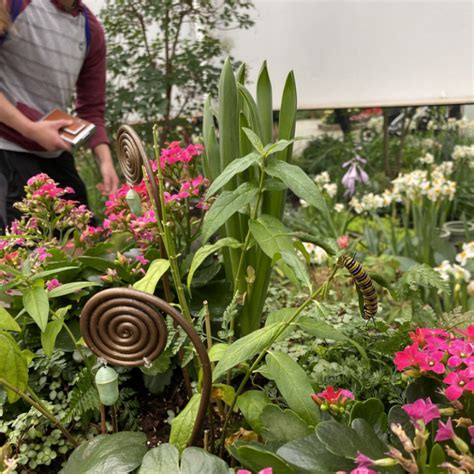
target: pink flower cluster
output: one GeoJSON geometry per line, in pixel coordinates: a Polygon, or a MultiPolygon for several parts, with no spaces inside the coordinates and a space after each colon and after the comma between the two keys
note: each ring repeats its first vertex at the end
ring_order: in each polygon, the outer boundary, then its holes
{"type": "Polygon", "coordinates": [[[199,144],[193,144],[189,145],[185,148],[181,147],[180,142],[178,141],[174,141],[169,144],[167,148],[163,149],[160,156],[160,165],[162,169],[165,169],[167,165],[174,165],[177,163],[189,164],[195,156],[202,154],[204,147],[199,144]]]}
{"type": "Polygon", "coordinates": [[[466,331],[457,331],[460,337],[441,329],[418,328],[415,332],[409,333],[413,343],[402,351],[396,353],[394,363],[399,371],[405,370],[409,374],[414,376],[428,374],[435,376],[442,376],[442,380],[447,386],[444,392],[447,398],[452,401],[457,400],[466,392],[474,392],[474,325],[470,325],[466,331]]]}

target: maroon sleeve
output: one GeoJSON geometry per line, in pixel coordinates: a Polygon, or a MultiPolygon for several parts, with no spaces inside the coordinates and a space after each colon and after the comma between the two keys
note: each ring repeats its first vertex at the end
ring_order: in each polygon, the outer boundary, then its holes
{"type": "Polygon", "coordinates": [[[81,70],[76,86],[77,99],[76,104],[76,111],[79,117],[92,123],[96,126],[96,132],[89,142],[89,146],[93,148],[103,143],[109,143],[105,126],[105,118],[106,72],[106,49],[105,36],[102,27],[95,16],[86,8],[85,10],[88,17],[90,36],[89,50],[81,70]]]}

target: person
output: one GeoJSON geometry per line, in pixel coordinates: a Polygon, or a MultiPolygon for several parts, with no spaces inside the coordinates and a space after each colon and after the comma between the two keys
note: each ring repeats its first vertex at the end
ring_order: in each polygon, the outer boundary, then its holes
{"type": "Polygon", "coordinates": [[[30,177],[40,173],[46,173],[63,187],[70,187],[76,192],[68,197],[87,205],[87,195],[85,186],[78,174],[70,145],[59,136],[60,129],[71,124],[68,120],[40,121],[41,117],[55,109],[66,111],[75,97],[75,108],[77,116],[96,125],[96,132],[88,143],[98,160],[103,182],[99,186],[104,195],[117,191],[119,181],[114,167],[104,122],[106,74],[106,58],[105,35],[99,22],[81,0],[0,0],[3,12],[0,11],[0,231],[10,224],[18,215],[13,203],[22,199],[25,184],[30,177]]]}

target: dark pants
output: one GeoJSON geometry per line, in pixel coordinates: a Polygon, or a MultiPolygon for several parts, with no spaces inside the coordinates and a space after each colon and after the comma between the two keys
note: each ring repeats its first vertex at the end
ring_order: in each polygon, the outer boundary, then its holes
{"type": "Polygon", "coordinates": [[[65,195],[65,198],[77,200],[82,204],[87,205],[87,195],[85,186],[76,169],[73,156],[69,153],[65,152],[57,158],[44,158],[28,153],[0,150],[0,236],[4,231],[5,227],[22,215],[12,205],[24,198],[24,188],[29,178],[40,173],[45,173],[63,188],[69,186],[76,192],[70,195],[65,195]]]}

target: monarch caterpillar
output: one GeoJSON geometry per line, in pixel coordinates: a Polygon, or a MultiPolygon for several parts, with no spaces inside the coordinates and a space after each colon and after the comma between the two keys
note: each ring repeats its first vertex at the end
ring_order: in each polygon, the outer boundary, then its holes
{"type": "Polygon", "coordinates": [[[370,278],[359,262],[352,257],[347,255],[343,255],[340,260],[353,277],[358,288],[363,298],[363,319],[373,319],[377,312],[378,304],[378,300],[376,290],[371,279],[370,278]]]}

